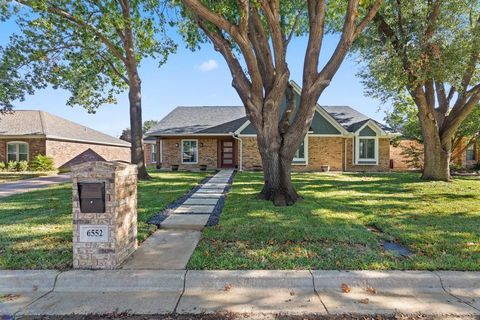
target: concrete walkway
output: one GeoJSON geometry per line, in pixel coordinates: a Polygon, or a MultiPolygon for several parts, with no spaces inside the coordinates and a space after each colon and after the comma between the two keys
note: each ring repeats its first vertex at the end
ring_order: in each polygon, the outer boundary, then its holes
{"type": "Polygon", "coordinates": [[[117,270],[113,271],[0,271],[0,315],[46,315],[126,313],[133,314],[166,314],[171,313],[190,314],[222,312],[275,314],[326,314],[330,315],[350,313],[367,314],[420,313],[430,315],[480,315],[480,272],[378,271],[264,271],[258,270],[242,271],[117,270]]]}
{"type": "Polygon", "coordinates": [[[127,269],[184,270],[200,239],[201,235],[201,231],[205,226],[218,203],[225,194],[234,170],[222,170],[212,177],[178,207],[160,225],[160,229],[150,236],[124,264],[122,269],[127,269]]]}
{"type": "Polygon", "coordinates": [[[0,184],[0,198],[23,193],[39,189],[45,188],[49,186],[63,183],[67,182],[71,180],[71,174],[61,174],[57,175],[49,176],[27,179],[12,182],[0,184]]]}

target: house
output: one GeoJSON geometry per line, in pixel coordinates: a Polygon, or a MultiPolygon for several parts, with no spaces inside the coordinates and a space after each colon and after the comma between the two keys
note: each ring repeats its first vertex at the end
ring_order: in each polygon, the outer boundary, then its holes
{"type": "Polygon", "coordinates": [[[157,152],[158,148],[157,147],[156,138],[154,137],[144,137],[143,141],[145,164],[148,167],[157,167],[157,152]]]}
{"type": "MultiPolygon", "coordinates": [[[[150,137],[155,137],[157,146],[157,162],[164,168],[197,169],[202,166],[213,169],[220,168],[237,168],[241,170],[253,170],[261,168],[261,159],[257,147],[255,129],[246,116],[244,106],[205,106],[203,107],[178,107],[161,120],[157,126],[146,134],[150,137]]],[[[293,171],[318,171],[327,168],[336,171],[388,171],[390,167],[390,139],[395,136],[388,128],[348,106],[323,106],[317,105],[315,115],[310,129],[293,160],[293,171]]],[[[294,98],[298,107],[301,89],[291,81],[295,93],[294,98]]],[[[281,108],[286,108],[287,103],[284,97],[281,108]]]]}
{"type": "Polygon", "coordinates": [[[8,113],[0,114],[0,162],[17,161],[25,160],[30,161],[38,154],[45,155],[53,158],[56,167],[67,170],[71,165],[92,160],[108,161],[113,160],[130,161],[130,144],[124,141],[49,113],[38,110],[16,110],[8,113]]]}
{"type": "MultiPolygon", "coordinates": [[[[423,164],[423,144],[416,140],[403,139],[398,141],[391,147],[390,156],[392,163],[392,169],[397,170],[411,170],[420,169],[423,164]],[[417,154],[420,161],[413,161],[417,154]],[[419,163],[416,166],[415,163],[419,163]]],[[[455,164],[464,168],[470,168],[480,164],[480,139],[476,139],[470,142],[471,139],[464,139],[457,145],[453,148],[451,156],[451,163],[455,164]]]]}

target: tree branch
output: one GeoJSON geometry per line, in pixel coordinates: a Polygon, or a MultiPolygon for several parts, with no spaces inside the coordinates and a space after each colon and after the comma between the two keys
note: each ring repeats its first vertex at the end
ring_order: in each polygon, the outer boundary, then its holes
{"type": "MultiPolygon", "coordinates": [[[[64,18],[69,21],[80,27],[84,28],[92,32],[107,46],[114,56],[121,60],[125,62],[126,58],[110,40],[93,26],[76,17],[70,13],[53,5],[47,5],[46,10],[49,12],[64,18]]],[[[32,7],[31,1],[23,0],[14,0],[19,3],[27,6],[32,7]]]]}

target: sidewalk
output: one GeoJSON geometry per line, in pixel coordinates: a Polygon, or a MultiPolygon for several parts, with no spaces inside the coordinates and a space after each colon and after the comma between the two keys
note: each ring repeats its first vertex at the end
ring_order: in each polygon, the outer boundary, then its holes
{"type": "Polygon", "coordinates": [[[330,315],[350,313],[361,314],[392,314],[397,312],[405,314],[420,313],[430,315],[480,315],[480,272],[379,271],[216,271],[152,270],[76,271],[7,271],[0,271],[0,314],[13,315],[46,315],[122,313],[146,315],[151,314],[192,314],[222,312],[276,314],[313,314],[330,315]]]}
{"type": "Polygon", "coordinates": [[[221,170],[188,196],[179,206],[174,209],[172,214],[168,215],[165,220],[160,223],[159,229],[155,232],[145,241],[140,246],[124,264],[122,269],[134,269],[139,270],[143,269],[156,270],[185,270],[189,260],[195,249],[201,237],[201,230],[213,220],[218,220],[223,207],[221,200],[224,198],[230,187],[230,182],[234,173],[234,170],[221,170]]]}
{"type": "Polygon", "coordinates": [[[10,196],[15,194],[19,194],[35,190],[45,188],[52,185],[59,184],[67,182],[71,180],[71,174],[58,174],[60,175],[47,176],[22,180],[0,184],[0,198],[10,196]]]}

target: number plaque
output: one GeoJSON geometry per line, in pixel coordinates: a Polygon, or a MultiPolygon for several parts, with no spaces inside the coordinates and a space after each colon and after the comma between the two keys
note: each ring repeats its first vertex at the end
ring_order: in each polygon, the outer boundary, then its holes
{"type": "Polygon", "coordinates": [[[108,225],[81,225],[79,226],[80,236],[80,242],[107,242],[109,241],[108,232],[109,234],[109,229],[108,225]]]}

